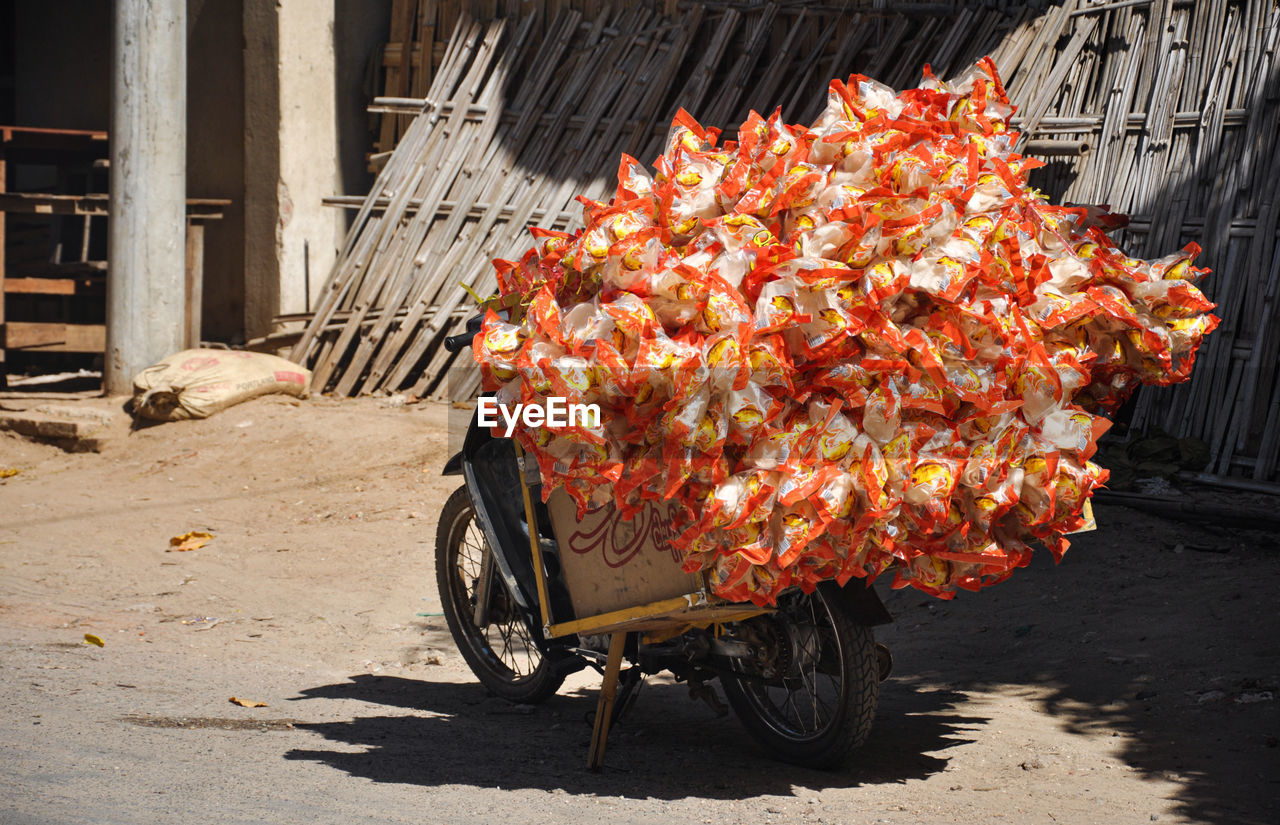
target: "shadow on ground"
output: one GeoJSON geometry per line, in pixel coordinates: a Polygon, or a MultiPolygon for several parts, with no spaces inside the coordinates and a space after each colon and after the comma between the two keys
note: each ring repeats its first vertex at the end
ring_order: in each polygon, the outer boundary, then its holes
{"type": "Polygon", "coordinates": [[[591,730],[588,721],[595,708],[594,690],[558,695],[541,707],[513,706],[489,696],[479,684],[432,683],[394,677],[360,676],[351,681],[304,690],[305,698],[349,699],[417,711],[428,715],[376,715],[339,722],[296,725],[342,745],[341,749],[290,750],[286,758],[317,761],[373,781],[432,785],[462,784],[493,788],[560,789],[569,793],[665,799],[699,798],[738,799],[769,794],[792,795],[795,784],[810,788],[852,787],[925,778],[944,769],[947,750],[972,741],[968,733],[989,720],[955,711],[964,696],[945,690],[895,691],[883,701],[877,726],[862,752],[861,767],[845,773],[826,773],[781,764],[768,758],[746,735],[733,718],[717,718],[706,705],[689,700],[686,688],[667,682],[647,683],[634,707],[611,734],[604,774],[589,774],[584,767],[591,730]],[[714,784],[706,784],[708,759],[716,763],[714,784]],[[699,784],[680,785],[680,776],[695,778],[699,784]]]}
{"type": "Polygon", "coordinates": [[[1276,699],[1280,672],[1280,618],[1273,604],[1280,581],[1280,548],[1272,534],[1213,525],[1195,526],[1166,521],[1117,506],[1098,506],[1099,532],[1077,536],[1061,566],[1042,556],[998,588],[943,603],[903,590],[885,600],[899,621],[880,636],[893,646],[901,687],[944,683],[956,691],[1027,694],[1069,734],[1114,739],[1116,755],[1146,778],[1174,781],[1181,787],[1172,801],[1177,812],[1196,822],[1280,823],[1280,714],[1276,699]]]}
{"type": "Polygon", "coordinates": [[[956,749],[986,736],[983,727],[1002,723],[976,693],[1024,696],[1071,735],[1098,740],[1143,777],[1174,782],[1176,812],[1199,822],[1268,823],[1280,822],[1280,724],[1276,701],[1280,638],[1274,595],[1280,584],[1280,556],[1273,538],[1265,534],[1174,524],[1118,507],[1099,507],[1099,519],[1108,529],[1079,538],[1061,566],[1041,557],[1001,586],[944,603],[907,590],[889,593],[885,599],[898,621],[878,634],[895,650],[895,675],[882,686],[880,711],[873,734],[850,770],[834,774],[786,766],[771,760],[732,719],[716,718],[705,705],[689,701],[684,687],[667,682],[651,683],[611,739],[606,771],[599,777],[584,770],[594,692],[563,694],[536,708],[514,707],[486,695],[480,685],[436,683],[373,675],[305,690],[302,698],[351,699],[412,712],[298,726],[334,743],[334,747],[290,751],[287,758],[319,762],[376,782],[538,789],[627,797],[737,799],[769,794],[791,795],[795,786],[817,789],[857,787],[928,779],[965,755],[956,749]]]}

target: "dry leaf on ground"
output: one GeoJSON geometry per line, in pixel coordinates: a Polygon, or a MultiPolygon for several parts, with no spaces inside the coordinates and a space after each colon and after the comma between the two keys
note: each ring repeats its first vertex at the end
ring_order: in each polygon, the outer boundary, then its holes
{"type": "Polygon", "coordinates": [[[267,703],[244,699],[233,696],[228,700],[232,703],[242,707],[251,708],[268,707],[267,703]]]}
{"type": "Polygon", "coordinates": [[[191,531],[180,535],[172,537],[169,541],[170,547],[167,552],[183,552],[195,550],[205,545],[214,537],[212,533],[200,531],[191,531]]]}

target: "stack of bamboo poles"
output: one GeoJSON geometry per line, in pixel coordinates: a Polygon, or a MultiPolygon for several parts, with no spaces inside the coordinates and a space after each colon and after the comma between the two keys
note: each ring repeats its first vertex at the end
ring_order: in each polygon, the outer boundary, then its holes
{"type": "Polygon", "coordinates": [[[1190,382],[1173,388],[1142,390],[1132,413],[1131,430],[1144,433],[1157,427],[1175,435],[1197,437],[1210,445],[1212,475],[1276,480],[1280,450],[1280,321],[1276,307],[1280,285],[1280,215],[1275,198],[1280,181],[1280,69],[1277,59],[1280,15],[1273,0],[1225,0],[1074,3],[1069,1],[1016,30],[994,54],[1020,112],[1023,128],[1038,141],[1085,144],[1091,151],[1056,158],[1032,179],[1056,202],[1103,203],[1132,216],[1131,226],[1118,240],[1133,254],[1145,257],[1167,254],[1194,240],[1205,249],[1197,263],[1214,271],[1203,287],[1219,303],[1220,329],[1208,338],[1190,382]]]}
{"type": "MultiPolygon", "coordinates": [[[[563,10],[576,10],[586,19],[595,19],[612,7],[640,6],[676,21],[694,5],[680,0],[519,0],[392,0],[389,41],[381,52],[384,96],[390,98],[423,97],[443,59],[451,32],[462,14],[483,22],[498,17],[536,16],[534,37],[545,37],[548,24],[563,10]]],[[[820,19],[824,23],[796,40],[785,23],[764,34],[775,48],[785,39],[806,52],[818,51],[828,58],[841,47],[839,33],[846,33],[855,22],[864,25],[871,19],[891,20],[897,25],[939,25],[937,19],[953,17],[974,6],[999,13],[987,19],[1000,23],[1025,9],[1044,8],[1051,0],[1021,3],[1010,0],[935,0],[931,2],[894,2],[890,10],[884,0],[832,0],[826,4],[795,0],[766,3],[759,0],[715,0],[698,4],[704,11],[721,12],[732,8],[742,14],[760,14],[768,5],[770,20],[807,16],[811,24],[820,19]]],[[[395,147],[413,118],[397,111],[383,111],[374,153],[383,157],[395,147]]],[[[896,66],[910,79],[918,74],[919,66],[903,61],[896,66]]],[[[945,19],[939,24],[949,28],[945,19]]]]}
{"type": "Polygon", "coordinates": [[[732,126],[752,107],[772,101],[812,117],[824,105],[826,80],[856,62],[872,73],[905,83],[928,58],[941,70],[959,69],[995,46],[1010,17],[1000,9],[963,10],[955,17],[857,16],[766,6],[747,9],[690,7],[677,17],[664,16],[650,3],[606,9],[592,18],[565,8],[543,27],[537,15],[480,22],[461,16],[424,99],[381,98],[374,110],[415,115],[367,198],[331,198],[331,204],[361,207],[320,305],[292,356],[314,366],[313,387],[342,395],[405,390],[416,396],[466,398],[478,388],[479,373],[466,357],[444,381],[453,358],[439,344],[463,324],[474,294],[486,295],[496,287],[490,259],[518,257],[530,243],[525,227],[566,228],[581,220],[575,197],[608,198],[620,154],[652,159],[677,107],[684,106],[709,125],[732,126]]]}
{"type": "MultiPolygon", "coordinates": [[[[499,17],[536,16],[534,37],[546,36],[545,26],[560,12],[567,9],[576,10],[588,18],[597,17],[609,4],[603,0],[392,0],[389,39],[381,55],[384,79],[385,96],[395,98],[422,97],[430,86],[434,73],[439,70],[448,46],[448,39],[462,14],[484,22],[499,17]]],[[[394,149],[413,117],[397,113],[386,113],[381,121],[375,152],[382,156],[394,149]]],[[[669,16],[676,15],[676,0],[650,0],[643,3],[630,3],[626,5],[643,5],[653,10],[662,9],[669,16]]]]}
{"type": "Polygon", "coordinates": [[[1222,302],[1223,329],[1211,337],[1191,384],[1141,395],[1133,424],[1203,438],[1213,448],[1213,473],[1272,478],[1276,472],[1280,408],[1280,336],[1273,331],[1277,284],[1277,123],[1276,8],[1270,0],[1069,0],[1045,6],[1013,3],[845,4],[723,2],[673,5],[655,2],[624,5],[547,0],[536,5],[556,13],[484,20],[512,4],[402,0],[413,7],[420,32],[451,19],[453,29],[439,60],[395,87],[423,96],[380,98],[372,109],[404,119],[404,133],[368,197],[335,197],[330,203],[360,208],[319,308],[292,356],[315,369],[314,388],[343,394],[406,391],[418,397],[466,398],[478,388],[478,374],[469,358],[453,359],[440,346],[443,336],[457,332],[474,303],[467,290],[483,295],[493,291],[492,257],[516,258],[531,244],[524,227],[571,228],[580,222],[574,195],[607,199],[620,153],[652,160],[675,108],[682,105],[707,125],[733,128],[749,111],[782,106],[787,121],[809,121],[822,109],[827,79],[860,72],[899,88],[914,85],[925,62],[940,76],[954,76],[983,54],[992,54],[1018,106],[1025,150],[1051,161],[1035,180],[1055,201],[1104,202],[1136,217],[1122,242],[1135,253],[1165,253],[1195,239],[1207,249],[1200,262],[1216,270],[1207,287],[1222,302]]]}

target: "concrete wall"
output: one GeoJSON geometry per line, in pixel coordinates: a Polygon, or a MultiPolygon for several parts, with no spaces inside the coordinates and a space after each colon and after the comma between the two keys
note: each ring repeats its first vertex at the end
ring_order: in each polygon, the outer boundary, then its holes
{"type": "MultiPolygon", "coordinates": [[[[305,312],[333,264],[341,237],[341,215],[319,203],[323,197],[334,193],[338,184],[337,163],[336,77],[333,0],[304,0],[276,6],[278,44],[279,168],[277,199],[278,313],[305,312]]],[[[246,313],[246,327],[250,335],[270,331],[270,318],[262,311],[246,313]]],[[[258,279],[256,271],[246,271],[246,290],[252,289],[258,279]]]]}
{"type": "Polygon", "coordinates": [[[389,2],[364,3],[300,0],[284,4],[269,0],[244,0],[246,209],[245,264],[245,329],[251,337],[271,332],[273,315],[308,311],[315,304],[345,235],[346,215],[320,204],[323,197],[348,190],[362,193],[369,182],[363,168],[367,148],[364,79],[370,51],[385,40],[389,2]]]}

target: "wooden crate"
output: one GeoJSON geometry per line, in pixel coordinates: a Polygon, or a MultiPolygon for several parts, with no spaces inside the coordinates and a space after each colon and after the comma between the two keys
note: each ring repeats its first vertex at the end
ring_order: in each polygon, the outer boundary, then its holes
{"type": "Polygon", "coordinates": [[[764,612],[755,606],[728,603],[711,596],[703,573],[684,573],[678,553],[670,546],[672,504],[650,504],[632,520],[626,520],[612,503],[590,510],[579,520],[576,505],[563,489],[555,489],[547,501],[553,530],[559,546],[559,561],[576,616],[572,621],[549,624],[552,637],[578,633],[596,634],[623,631],[677,631],[688,626],[744,618],[764,612]]]}
{"type": "Polygon", "coordinates": [[[700,575],[685,573],[681,568],[678,554],[669,544],[670,529],[669,504],[649,504],[631,521],[624,520],[616,507],[611,504],[590,510],[579,521],[574,502],[563,489],[556,489],[548,500],[548,508],[560,551],[560,562],[575,612],[579,616],[590,616],[628,607],[633,607],[701,591],[705,585],[700,575]]]}

